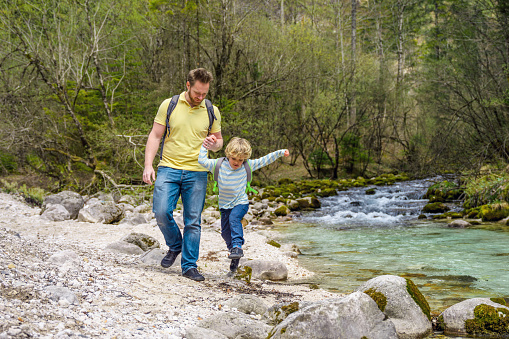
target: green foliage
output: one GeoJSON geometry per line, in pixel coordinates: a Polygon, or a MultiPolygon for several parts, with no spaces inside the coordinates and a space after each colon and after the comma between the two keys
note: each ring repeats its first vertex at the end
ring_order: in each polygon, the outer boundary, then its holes
{"type": "Polygon", "coordinates": [[[21,187],[15,182],[10,183],[4,179],[0,179],[2,185],[2,189],[5,193],[14,194],[18,194],[22,196],[28,204],[40,207],[43,205],[44,198],[47,194],[43,189],[35,187],[28,187],[24,183],[21,187]]]}
{"type": "Polygon", "coordinates": [[[505,201],[509,201],[509,175],[504,172],[499,174],[491,174],[478,177],[467,181],[465,192],[466,194],[466,198],[464,204],[464,208],[471,208],[496,202],[505,201]]]}
{"type": "Polygon", "coordinates": [[[6,152],[0,151],[0,170],[1,172],[12,173],[16,171],[18,167],[17,161],[15,156],[11,154],[6,152]]]}
{"type": "Polygon", "coordinates": [[[313,168],[313,169],[318,171],[326,166],[330,166],[333,164],[332,163],[325,152],[320,148],[321,149],[316,149],[312,152],[311,153],[308,158],[308,162],[312,164],[313,168]]]}

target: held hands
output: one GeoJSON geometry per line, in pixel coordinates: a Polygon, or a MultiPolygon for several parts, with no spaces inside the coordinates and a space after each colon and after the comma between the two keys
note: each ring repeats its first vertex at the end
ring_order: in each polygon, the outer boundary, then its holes
{"type": "Polygon", "coordinates": [[[287,148],[284,153],[284,156],[287,157],[289,156],[289,151],[287,148]]]}
{"type": "Polygon", "coordinates": [[[210,150],[216,144],[217,140],[217,138],[213,135],[211,134],[204,139],[203,144],[203,145],[205,148],[210,150]]]}

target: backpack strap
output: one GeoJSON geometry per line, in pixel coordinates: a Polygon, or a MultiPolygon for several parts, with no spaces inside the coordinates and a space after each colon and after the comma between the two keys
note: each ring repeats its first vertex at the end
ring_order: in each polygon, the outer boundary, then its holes
{"type": "Polygon", "coordinates": [[[252,179],[252,169],[247,159],[245,162],[244,160],[244,167],[246,171],[247,177],[246,193],[253,192],[254,194],[258,194],[259,193],[250,186],[252,179]]]}
{"type": "Polygon", "coordinates": [[[209,123],[208,134],[209,136],[214,120],[218,120],[217,119],[214,112],[214,108],[210,100],[206,99],[205,100],[205,105],[207,109],[209,119],[209,123]]]}
{"type": "Polygon", "coordinates": [[[213,172],[213,177],[214,183],[213,190],[216,194],[218,192],[218,188],[217,186],[219,175],[219,171],[222,163],[226,158],[224,157],[220,157],[222,158],[219,158],[214,167],[213,172]]]}
{"type": "Polygon", "coordinates": [[[178,102],[180,95],[174,95],[170,101],[167,111],[166,123],[166,127],[162,140],[160,152],[160,160],[162,160],[163,152],[164,145],[166,136],[170,134],[170,126],[169,121],[171,113],[172,113],[176,106],[178,102]]]}

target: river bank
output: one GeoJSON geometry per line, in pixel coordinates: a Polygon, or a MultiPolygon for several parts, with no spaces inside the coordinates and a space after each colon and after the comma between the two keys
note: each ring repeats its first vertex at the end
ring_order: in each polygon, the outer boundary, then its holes
{"type": "Polygon", "coordinates": [[[165,269],[157,265],[146,265],[140,262],[138,256],[115,253],[105,250],[106,246],[133,232],[148,234],[163,244],[163,239],[156,225],[151,223],[134,226],[79,222],[72,220],[54,222],[41,218],[39,208],[30,207],[21,198],[0,192],[0,337],[4,338],[29,336],[47,338],[63,336],[67,337],[146,338],[184,338],[187,328],[194,326],[201,320],[230,310],[225,304],[235,296],[246,293],[255,295],[262,299],[267,306],[283,302],[322,300],[340,295],[321,289],[311,289],[307,284],[301,285],[292,283],[301,279],[310,277],[314,274],[300,266],[297,258],[286,255],[284,251],[266,243],[277,235],[259,226],[247,227],[245,233],[246,241],[245,252],[246,258],[277,261],[284,263],[288,269],[288,282],[284,283],[252,280],[250,284],[227,276],[229,264],[226,248],[217,227],[203,226],[198,266],[206,279],[202,284],[182,277],[178,266],[165,269]],[[75,302],[55,301],[48,297],[48,286],[65,287],[76,297],[75,302]]]}

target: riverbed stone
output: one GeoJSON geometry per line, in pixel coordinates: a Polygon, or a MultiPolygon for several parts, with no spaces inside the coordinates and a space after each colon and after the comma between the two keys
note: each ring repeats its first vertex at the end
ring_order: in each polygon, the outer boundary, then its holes
{"type": "Polygon", "coordinates": [[[394,324],[398,334],[398,338],[403,339],[424,338],[432,332],[432,328],[429,305],[412,281],[398,276],[390,275],[383,275],[369,280],[360,286],[357,290],[368,294],[378,303],[381,310],[394,324]]]}
{"type": "Polygon", "coordinates": [[[291,314],[271,331],[272,336],[269,338],[278,339],[296,339],[307,338],[311,339],[328,338],[373,338],[396,339],[398,338],[394,324],[390,321],[385,319],[385,315],[379,310],[377,304],[367,295],[361,292],[355,292],[342,298],[329,299],[314,303],[291,314]]]}
{"type": "Polygon", "coordinates": [[[253,313],[263,315],[267,311],[268,307],[263,300],[254,295],[246,294],[240,294],[228,300],[225,304],[231,308],[235,308],[239,311],[244,313],[249,314],[253,313]]]}
{"type": "Polygon", "coordinates": [[[448,227],[455,228],[466,228],[472,226],[472,224],[464,220],[459,219],[455,219],[457,220],[453,220],[450,224],[449,222],[448,227]]]}
{"type": "MultiPolygon", "coordinates": [[[[509,307],[495,302],[488,298],[472,298],[456,304],[446,309],[439,317],[439,322],[443,329],[445,335],[455,335],[457,336],[468,335],[466,327],[467,320],[474,319],[475,317],[474,311],[477,306],[481,305],[485,305],[493,307],[496,309],[501,308],[507,310],[507,316],[509,316],[509,307]]],[[[505,335],[509,335],[506,331],[505,335]]]]}
{"type": "Polygon", "coordinates": [[[261,321],[254,319],[243,313],[231,311],[231,312],[220,314],[201,321],[198,325],[203,328],[209,329],[220,333],[231,339],[237,338],[256,339],[266,339],[271,328],[272,327],[261,321]]]}
{"type": "Polygon", "coordinates": [[[273,280],[271,281],[286,280],[288,277],[288,271],[287,267],[283,263],[276,261],[255,260],[251,260],[246,262],[241,266],[249,266],[252,270],[252,278],[256,279],[265,280],[273,280]]]}

